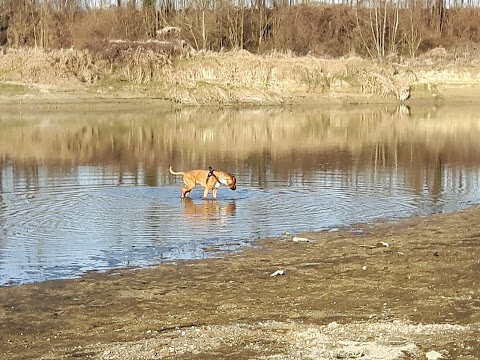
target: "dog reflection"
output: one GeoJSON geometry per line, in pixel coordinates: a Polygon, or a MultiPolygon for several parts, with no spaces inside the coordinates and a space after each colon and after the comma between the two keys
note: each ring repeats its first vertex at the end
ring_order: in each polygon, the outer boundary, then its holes
{"type": "Polygon", "coordinates": [[[219,220],[228,216],[234,216],[236,211],[236,206],[234,200],[227,203],[219,202],[216,200],[203,200],[197,204],[190,198],[187,197],[182,199],[184,206],[184,213],[187,218],[193,220],[219,220]]]}

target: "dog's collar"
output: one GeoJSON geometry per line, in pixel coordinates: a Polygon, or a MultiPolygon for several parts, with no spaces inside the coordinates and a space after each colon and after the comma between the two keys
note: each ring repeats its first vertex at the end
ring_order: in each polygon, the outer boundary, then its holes
{"type": "Polygon", "coordinates": [[[209,170],[209,172],[206,178],[206,182],[207,184],[210,177],[214,177],[217,181],[218,182],[220,183],[220,181],[216,175],[214,174],[214,170],[210,165],[209,170]]]}

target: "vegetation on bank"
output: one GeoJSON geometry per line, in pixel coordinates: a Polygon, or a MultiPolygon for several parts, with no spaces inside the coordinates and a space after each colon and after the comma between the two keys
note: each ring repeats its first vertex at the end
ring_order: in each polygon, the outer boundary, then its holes
{"type": "MultiPolygon", "coordinates": [[[[480,41],[479,8],[447,6],[442,1],[402,2],[386,0],[377,0],[367,3],[290,5],[283,2],[199,2],[121,1],[109,2],[109,7],[89,7],[93,3],[102,5],[107,2],[71,0],[26,1],[0,0],[0,43],[4,44],[0,57],[0,82],[57,83],[73,79],[89,84],[102,84],[104,89],[118,90],[134,85],[137,96],[142,90],[139,85],[149,84],[147,91],[152,96],[186,104],[284,103],[293,98],[311,99],[334,93],[348,96],[354,93],[406,101],[415,87],[439,99],[435,82],[424,81],[411,67],[422,62],[428,70],[436,67],[443,77],[452,78],[449,65],[478,66],[477,45],[480,41]],[[368,63],[361,59],[375,59],[368,63]]],[[[461,76],[463,81],[478,83],[479,77],[471,72],[461,76]]]]}
{"type": "Polygon", "coordinates": [[[159,30],[169,26],[183,29],[182,36],[194,49],[213,51],[243,49],[253,53],[276,50],[281,52],[290,51],[298,55],[341,56],[352,54],[382,58],[392,55],[413,56],[439,46],[449,49],[453,47],[480,44],[480,9],[467,2],[449,2],[447,7],[446,0],[422,0],[404,1],[382,0],[347,2],[343,4],[323,3],[306,3],[291,6],[296,2],[276,1],[202,1],[198,0],[182,1],[129,0],[105,1],[67,0],[28,1],[2,0],[0,4],[0,42],[11,47],[32,46],[53,49],[66,48],[102,50],[102,41],[117,39],[132,41],[153,39],[159,30]]]}
{"type": "Polygon", "coordinates": [[[5,83],[0,82],[0,93],[5,94],[5,93],[11,95],[16,95],[25,93],[27,90],[25,86],[21,85],[20,85],[5,83]]]}

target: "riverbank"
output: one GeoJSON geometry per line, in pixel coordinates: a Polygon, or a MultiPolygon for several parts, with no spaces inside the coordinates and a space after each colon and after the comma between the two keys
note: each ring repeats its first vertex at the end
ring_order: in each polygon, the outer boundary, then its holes
{"type": "Polygon", "coordinates": [[[0,352],[5,359],[60,359],[68,357],[102,359],[202,358],[323,359],[337,358],[410,359],[440,358],[447,359],[476,359],[480,358],[479,261],[480,235],[478,230],[480,208],[476,206],[453,214],[440,214],[356,227],[340,231],[303,234],[295,239],[291,236],[261,240],[259,246],[221,258],[162,265],[156,268],[133,270],[115,270],[105,274],[90,273],[82,278],[0,288],[0,352]]]}
{"type": "Polygon", "coordinates": [[[394,58],[382,63],[353,56],[335,59],[318,58],[309,56],[297,57],[290,54],[280,54],[254,55],[246,51],[222,53],[202,53],[156,66],[138,65],[134,68],[105,69],[91,59],[91,55],[73,50],[46,51],[37,49],[11,49],[0,53],[0,99],[3,103],[34,102],[47,105],[61,102],[126,100],[143,99],[158,102],[164,105],[268,105],[303,104],[427,103],[464,102],[478,101],[480,87],[480,64],[478,50],[470,49],[448,53],[440,47],[413,59],[394,58]],[[135,74],[149,74],[139,78],[135,74]]]}

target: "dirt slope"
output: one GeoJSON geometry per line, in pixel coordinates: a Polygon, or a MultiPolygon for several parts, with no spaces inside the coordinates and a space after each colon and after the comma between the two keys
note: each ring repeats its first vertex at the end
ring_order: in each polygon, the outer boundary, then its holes
{"type": "Polygon", "coordinates": [[[369,103],[402,102],[477,101],[480,87],[480,57],[474,50],[451,54],[442,49],[436,49],[418,59],[394,59],[388,62],[380,63],[355,57],[335,59],[327,59],[276,54],[260,56],[243,51],[224,53],[198,53],[186,59],[158,63],[155,59],[138,57],[121,66],[113,66],[95,59],[90,53],[73,50],[46,51],[35,49],[10,49],[0,53],[0,98],[6,101],[72,101],[82,99],[99,99],[148,98],[165,100],[173,104],[197,105],[206,104],[242,104],[273,105],[297,103],[369,103]]]}

